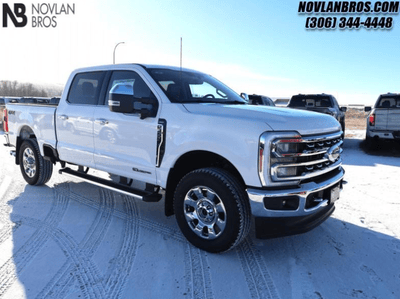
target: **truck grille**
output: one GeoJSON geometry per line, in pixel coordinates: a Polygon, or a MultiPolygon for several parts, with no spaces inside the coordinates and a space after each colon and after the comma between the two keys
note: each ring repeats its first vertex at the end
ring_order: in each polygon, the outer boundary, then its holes
{"type": "Polygon", "coordinates": [[[311,179],[317,177],[333,170],[340,166],[342,162],[340,155],[342,151],[341,147],[343,143],[340,131],[339,133],[320,136],[311,136],[305,137],[297,136],[294,138],[278,138],[273,140],[271,145],[270,164],[270,174],[272,182],[280,182],[311,179]]]}

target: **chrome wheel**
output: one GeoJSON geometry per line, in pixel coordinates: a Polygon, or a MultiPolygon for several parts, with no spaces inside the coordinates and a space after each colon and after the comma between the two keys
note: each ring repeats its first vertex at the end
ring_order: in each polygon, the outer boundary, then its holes
{"type": "Polygon", "coordinates": [[[26,148],[23,153],[23,164],[24,170],[27,176],[31,178],[32,178],[35,176],[36,172],[36,161],[34,153],[31,148],[26,148]]]}
{"type": "Polygon", "coordinates": [[[222,234],[226,226],[227,216],[225,207],[222,201],[214,191],[207,187],[202,186],[198,186],[189,190],[185,196],[183,205],[185,218],[189,226],[195,234],[204,239],[208,239],[210,240],[215,239],[222,234]]]}

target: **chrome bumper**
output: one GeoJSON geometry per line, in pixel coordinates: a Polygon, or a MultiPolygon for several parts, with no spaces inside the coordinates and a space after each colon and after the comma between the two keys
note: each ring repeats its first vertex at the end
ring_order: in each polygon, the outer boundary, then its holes
{"type": "Polygon", "coordinates": [[[309,195],[329,188],[339,183],[343,180],[344,172],[343,168],[339,167],[339,173],[321,183],[310,182],[302,185],[298,188],[279,190],[267,190],[248,188],[247,191],[249,197],[252,213],[254,217],[263,217],[267,218],[272,217],[295,217],[312,215],[330,204],[330,198],[322,198],[319,204],[309,209],[306,209],[306,200],[309,195]],[[299,199],[299,207],[295,210],[270,210],[265,208],[264,203],[264,199],[283,197],[288,197],[291,196],[297,196],[299,199]]]}

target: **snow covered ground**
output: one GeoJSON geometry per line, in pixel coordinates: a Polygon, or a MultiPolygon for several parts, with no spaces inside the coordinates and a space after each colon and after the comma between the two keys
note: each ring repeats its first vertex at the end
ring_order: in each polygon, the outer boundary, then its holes
{"type": "Polygon", "coordinates": [[[385,298],[400,298],[400,186],[399,182],[400,158],[390,151],[366,154],[360,147],[364,131],[350,131],[345,141],[343,157],[346,174],[346,183],[333,216],[320,226],[305,234],[269,240],[256,240],[253,232],[239,247],[225,254],[209,254],[189,245],[178,229],[174,217],[166,218],[163,213],[163,203],[146,203],[132,200],[128,197],[62,176],[55,173],[47,186],[33,187],[25,183],[7,148],[0,145],[0,298],[223,298],[385,298]]]}

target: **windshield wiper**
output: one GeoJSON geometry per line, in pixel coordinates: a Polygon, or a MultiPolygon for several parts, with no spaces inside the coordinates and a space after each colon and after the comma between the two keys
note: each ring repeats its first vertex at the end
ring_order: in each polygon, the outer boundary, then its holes
{"type": "Polygon", "coordinates": [[[180,102],[182,104],[199,103],[219,103],[214,100],[210,99],[199,99],[195,100],[188,100],[180,102]]]}
{"type": "Polygon", "coordinates": [[[236,100],[231,101],[221,102],[221,104],[240,104],[244,105],[248,103],[245,102],[236,100]]]}

